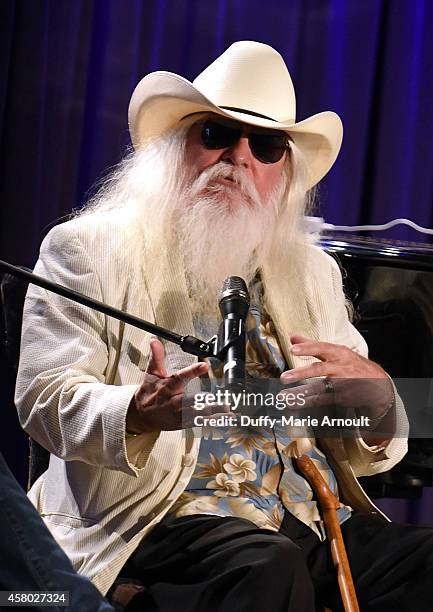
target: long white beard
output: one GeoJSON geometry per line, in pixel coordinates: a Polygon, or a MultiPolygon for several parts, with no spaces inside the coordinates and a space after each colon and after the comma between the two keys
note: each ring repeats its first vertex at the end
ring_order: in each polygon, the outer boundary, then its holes
{"type": "Polygon", "coordinates": [[[183,254],[194,314],[211,315],[217,310],[218,295],[224,280],[229,276],[235,275],[244,278],[247,284],[252,280],[269,243],[272,239],[273,230],[276,222],[278,205],[285,187],[284,178],[266,203],[262,201],[254,185],[242,169],[231,166],[226,163],[220,163],[205,170],[194,180],[178,205],[175,216],[176,228],[180,249],[183,254]]]}

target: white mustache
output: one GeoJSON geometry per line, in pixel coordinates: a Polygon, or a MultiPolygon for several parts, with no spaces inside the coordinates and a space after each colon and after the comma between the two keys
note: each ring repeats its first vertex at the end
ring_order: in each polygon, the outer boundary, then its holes
{"type": "Polygon", "coordinates": [[[211,185],[219,179],[227,179],[232,181],[240,187],[241,192],[249,198],[254,205],[261,204],[261,200],[256,188],[251,179],[242,168],[236,168],[224,162],[219,162],[218,164],[211,166],[203,171],[191,184],[190,191],[192,197],[196,196],[205,190],[212,191],[217,191],[222,187],[211,185]]]}

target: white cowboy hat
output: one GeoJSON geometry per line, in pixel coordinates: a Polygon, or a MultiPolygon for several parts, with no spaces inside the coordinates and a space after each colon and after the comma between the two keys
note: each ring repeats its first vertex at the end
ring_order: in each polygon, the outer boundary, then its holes
{"type": "Polygon", "coordinates": [[[343,129],[341,121],[337,114],[327,111],[316,114],[296,124],[296,100],[292,80],[282,57],[276,50],[266,44],[250,41],[241,41],[233,44],[192,82],[176,74],[165,71],[159,71],[148,74],[137,85],[131,97],[128,116],[132,141],[135,148],[139,147],[173,127],[184,117],[193,113],[210,112],[257,126],[286,131],[304,155],[309,173],[308,188],[314,186],[329,170],[335,161],[341,145],[343,129]]]}

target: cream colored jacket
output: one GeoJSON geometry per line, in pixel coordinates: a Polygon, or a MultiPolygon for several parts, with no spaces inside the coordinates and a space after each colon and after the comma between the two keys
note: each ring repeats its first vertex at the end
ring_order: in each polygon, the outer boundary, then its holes
{"type": "MultiPolygon", "coordinates": [[[[80,573],[87,575],[104,594],[108,590],[122,566],[144,536],[165,514],[187,485],[194,469],[201,439],[190,430],[126,437],[125,420],[128,406],[147,364],[151,335],[31,285],[26,300],[22,337],[22,351],[16,389],[16,402],[21,423],[28,433],[52,453],[49,468],[34,484],[29,495],[54,536],[80,573]]],[[[122,256],[128,226],[108,217],[99,222],[91,217],[70,221],[52,229],[42,244],[35,273],[182,334],[194,334],[184,277],[176,256],[161,254],[166,263],[163,274],[157,258],[134,270],[126,270],[122,256]]],[[[289,333],[304,331],[298,326],[308,320],[310,333],[317,339],[343,344],[363,354],[367,351],[364,341],[348,320],[339,268],[331,257],[312,245],[309,252],[306,274],[308,280],[307,295],[283,306],[276,291],[270,300],[270,309],[287,363],[292,367],[315,359],[294,357],[289,350],[289,333]]],[[[357,483],[356,476],[372,474],[387,470],[400,461],[407,449],[406,440],[401,437],[392,440],[386,449],[371,449],[360,439],[322,439],[321,443],[335,472],[343,500],[353,508],[368,512],[379,512],[357,483]]],[[[172,372],[193,362],[195,358],[167,343],[167,369],[172,372]]],[[[398,426],[400,431],[408,429],[402,402],[397,396],[398,426]]]]}

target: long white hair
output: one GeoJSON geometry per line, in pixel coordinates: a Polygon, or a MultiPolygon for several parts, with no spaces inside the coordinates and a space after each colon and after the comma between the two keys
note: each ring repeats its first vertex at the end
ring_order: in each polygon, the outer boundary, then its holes
{"type": "Polygon", "coordinates": [[[93,216],[96,224],[108,215],[117,219],[125,231],[121,254],[126,266],[135,264],[138,258],[157,258],[160,267],[164,265],[163,253],[176,253],[184,259],[186,276],[189,284],[193,310],[205,310],[215,303],[215,293],[226,275],[240,275],[250,283],[258,270],[262,270],[265,286],[271,294],[277,285],[287,294],[302,295],[304,290],[305,250],[308,239],[303,228],[303,216],[310,212],[314,201],[314,190],[306,192],[307,169],[301,153],[293,142],[282,178],[266,204],[259,201],[253,185],[234,169],[222,164],[201,176],[193,176],[185,164],[185,144],[188,131],[197,120],[197,115],[185,119],[173,130],[138,150],[130,152],[104,181],[97,192],[76,216],[93,216]],[[228,173],[234,180],[239,181],[245,200],[234,212],[223,208],[221,196],[214,184],[203,197],[201,189],[215,179],[215,173],[228,173]]]}

